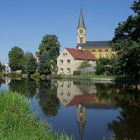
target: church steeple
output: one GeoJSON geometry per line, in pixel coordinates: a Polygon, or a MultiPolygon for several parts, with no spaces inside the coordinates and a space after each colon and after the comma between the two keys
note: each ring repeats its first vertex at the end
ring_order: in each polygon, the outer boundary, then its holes
{"type": "Polygon", "coordinates": [[[77,48],[82,47],[84,47],[86,43],[86,28],[84,20],[83,13],[82,9],[81,9],[79,21],[77,29],[77,48]]]}
{"type": "Polygon", "coordinates": [[[80,28],[81,27],[86,29],[84,21],[83,13],[82,9],[81,9],[79,21],[78,28],[80,28]]]}

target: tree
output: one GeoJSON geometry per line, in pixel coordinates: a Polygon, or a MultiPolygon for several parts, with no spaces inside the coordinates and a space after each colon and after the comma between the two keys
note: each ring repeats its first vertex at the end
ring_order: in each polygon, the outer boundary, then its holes
{"type": "Polygon", "coordinates": [[[60,46],[60,44],[58,40],[57,36],[53,35],[45,35],[42,40],[41,44],[39,46],[39,53],[38,51],[37,55],[39,58],[40,60],[45,51],[47,52],[50,58],[50,60],[48,60],[51,64],[50,68],[52,68],[52,72],[56,72],[57,68],[57,58],[59,54],[60,46]]]}
{"type": "Polygon", "coordinates": [[[21,70],[22,68],[22,62],[24,53],[22,49],[18,47],[13,47],[9,53],[8,55],[9,57],[9,65],[11,69],[11,71],[21,70]]]}
{"type": "Polygon", "coordinates": [[[39,65],[38,70],[40,74],[44,74],[48,75],[52,73],[52,71],[51,64],[52,64],[50,60],[50,55],[46,52],[48,51],[44,51],[41,57],[40,58],[39,63],[40,61],[39,65]]]}
{"type": "Polygon", "coordinates": [[[133,9],[135,13],[135,15],[131,16],[129,16],[127,20],[119,24],[115,31],[115,36],[112,41],[111,43],[111,47],[116,51],[117,61],[115,61],[116,65],[116,69],[126,76],[130,76],[136,78],[140,73],[140,54],[139,56],[140,50],[140,1],[138,0],[136,1],[134,1],[134,3],[131,7],[132,11],[133,9]]]}
{"type": "Polygon", "coordinates": [[[27,72],[27,66],[30,60],[33,56],[33,54],[29,52],[28,52],[24,53],[24,54],[22,62],[22,72],[27,72]]]}
{"type": "Polygon", "coordinates": [[[91,63],[90,65],[87,61],[83,61],[85,62],[82,62],[79,68],[82,68],[91,67],[91,63]]]}
{"type": "Polygon", "coordinates": [[[26,68],[26,72],[29,76],[35,73],[37,69],[37,64],[36,60],[33,55],[32,55],[28,62],[27,63],[26,68]]]}
{"type": "Polygon", "coordinates": [[[114,65],[114,60],[117,59],[113,56],[111,59],[103,58],[98,59],[96,62],[96,74],[113,74],[111,75],[116,74],[116,71],[114,65]]]}
{"type": "Polygon", "coordinates": [[[4,69],[4,67],[0,61],[0,71],[1,73],[4,69]]]}
{"type": "Polygon", "coordinates": [[[121,22],[115,30],[115,36],[112,41],[113,41],[113,43],[119,42],[121,40],[127,39],[136,41],[137,40],[140,38],[140,1],[138,0],[136,1],[134,1],[134,3],[131,7],[131,8],[136,14],[132,16],[129,16],[126,21],[121,22]]]}

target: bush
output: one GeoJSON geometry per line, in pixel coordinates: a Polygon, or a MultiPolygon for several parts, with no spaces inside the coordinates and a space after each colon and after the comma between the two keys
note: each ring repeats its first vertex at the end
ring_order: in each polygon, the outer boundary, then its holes
{"type": "Polygon", "coordinates": [[[73,75],[81,75],[81,71],[79,70],[75,71],[74,70],[73,75]]]}
{"type": "Polygon", "coordinates": [[[53,131],[48,127],[46,129],[46,123],[41,121],[37,121],[37,120],[35,116],[36,115],[30,114],[29,104],[27,100],[23,97],[20,95],[16,93],[5,93],[1,95],[0,96],[0,139],[5,140],[68,140],[73,139],[62,133],[57,133],[53,131]]]}

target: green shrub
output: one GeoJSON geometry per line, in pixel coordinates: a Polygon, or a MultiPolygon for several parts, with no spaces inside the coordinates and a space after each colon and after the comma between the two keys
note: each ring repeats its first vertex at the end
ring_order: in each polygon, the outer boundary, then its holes
{"type": "Polygon", "coordinates": [[[74,70],[73,75],[81,75],[81,71],[79,70],[75,71],[74,70]]]}
{"type": "Polygon", "coordinates": [[[0,139],[3,140],[68,140],[72,139],[65,134],[63,133],[57,133],[53,131],[48,127],[51,125],[45,124],[47,123],[41,121],[37,121],[35,115],[30,113],[29,104],[26,98],[16,93],[2,93],[0,96],[0,139]],[[47,128],[45,127],[48,126],[47,128]]]}

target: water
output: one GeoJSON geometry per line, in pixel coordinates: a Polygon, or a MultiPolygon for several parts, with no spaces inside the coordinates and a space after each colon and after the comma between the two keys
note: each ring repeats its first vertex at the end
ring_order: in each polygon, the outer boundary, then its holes
{"type": "Polygon", "coordinates": [[[36,112],[37,116],[40,120],[44,120],[50,123],[53,129],[60,132],[65,131],[68,135],[72,135],[76,140],[95,140],[110,139],[111,137],[115,137],[119,139],[138,140],[140,139],[140,89],[140,85],[137,86],[138,90],[135,90],[135,85],[120,84],[108,83],[95,83],[91,81],[56,81],[58,80],[36,82],[28,79],[29,80],[0,80],[0,89],[8,91],[15,91],[19,92],[27,97],[30,101],[32,110],[36,112]]]}

